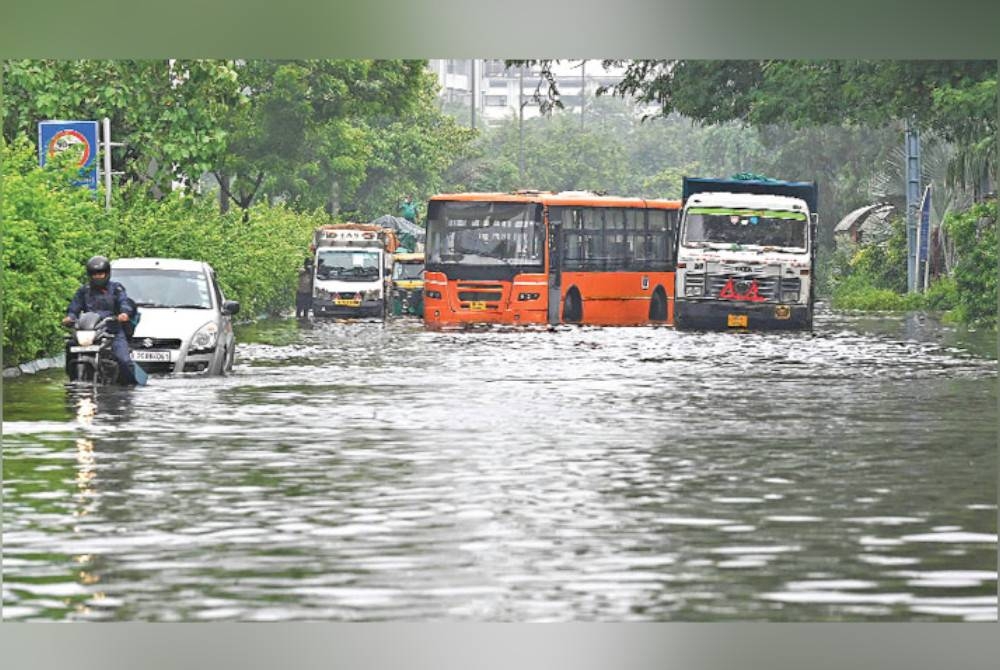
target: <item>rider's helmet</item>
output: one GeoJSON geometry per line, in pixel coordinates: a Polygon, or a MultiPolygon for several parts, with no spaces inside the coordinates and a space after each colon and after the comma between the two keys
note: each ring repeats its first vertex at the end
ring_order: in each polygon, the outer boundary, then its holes
{"type": "Polygon", "coordinates": [[[94,288],[102,288],[106,286],[110,280],[111,270],[110,260],[103,256],[94,256],[87,261],[86,268],[87,274],[90,279],[90,285],[94,288]],[[101,273],[105,274],[103,278],[98,279],[93,276],[101,273]]]}

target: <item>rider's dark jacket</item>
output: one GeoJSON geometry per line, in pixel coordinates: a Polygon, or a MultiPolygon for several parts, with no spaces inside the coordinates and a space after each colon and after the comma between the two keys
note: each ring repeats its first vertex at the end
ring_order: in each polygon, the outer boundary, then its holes
{"type": "Polygon", "coordinates": [[[78,318],[81,312],[96,312],[105,317],[114,317],[121,313],[127,314],[131,319],[135,316],[136,310],[135,303],[128,297],[124,285],[110,280],[105,288],[94,288],[87,284],[80,287],[75,294],[67,310],[67,315],[74,319],[78,318]]]}

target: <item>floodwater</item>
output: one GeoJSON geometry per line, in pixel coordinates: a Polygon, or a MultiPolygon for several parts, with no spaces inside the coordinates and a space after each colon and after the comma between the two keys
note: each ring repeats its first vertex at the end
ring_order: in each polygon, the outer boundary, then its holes
{"type": "Polygon", "coordinates": [[[70,390],[60,370],[3,382],[3,616],[5,620],[280,621],[747,621],[993,621],[997,619],[997,370],[995,334],[960,332],[918,315],[873,317],[823,313],[813,334],[684,333],[665,328],[577,328],[433,333],[414,320],[372,323],[270,321],[242,328],[234,373],[223,378],[157,377],[140,389],[70,390]]]}

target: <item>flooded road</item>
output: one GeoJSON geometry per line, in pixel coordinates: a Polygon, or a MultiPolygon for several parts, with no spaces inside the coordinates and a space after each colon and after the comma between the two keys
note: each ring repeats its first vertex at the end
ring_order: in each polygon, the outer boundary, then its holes
{"type": "Polygon", "coordinates": [[[997,619],[997,371],[995,335],[959,333],[918,317],[826,315],[818,317],[816,335],[682,333],[663,328],[561,328],[549,331],[425,332],[420,323],[265,322],[241,329],[234,374],[223,378],[157,378],[137,390],[102,389],[97,397],[67,389],[61,370],[4,382],[3,617],[8,620],[659,621],[764,620],[858,620],[976,621],[997,619]]]}

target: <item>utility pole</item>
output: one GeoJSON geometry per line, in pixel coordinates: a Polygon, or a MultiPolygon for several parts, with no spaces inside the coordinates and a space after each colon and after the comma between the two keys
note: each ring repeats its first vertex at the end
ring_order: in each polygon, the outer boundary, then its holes
{"type": "Polygon", "coordinates": [[[523,85],[524,75],[524,67],[522,64],[519,69],[519,178],[521,183],[521,187],[524,188],[524,128],[523,129],[524,113],[523,85]]]}
{"type": "Polygon", "coordinates": [[[918,131],[913,117],[907,119],[905,132],[906,168],[906,223],[908,255],[907,260],[907,291],[912,293],[918,290],[916,257],[917,251],[917,226],[919,215],[918,210],[921,196],[920,185],[920,148],[918,131]]]}
{"type": "Polygon", "coordinates": [[[471,87],[471,128],[476,129],[476,98],[477,94],[476,83],[476,59],[471,59],[471,73],[470,77],[471,87]]]}
{"type": "Polygon", "coordinates": [[[586,60],[581,61],[581,78],[580,99],[581,111],[580,109],[581,121],[581,130],[583,130],[584,126],[585,105],[586,83],[585,68],[586,60]]]}

